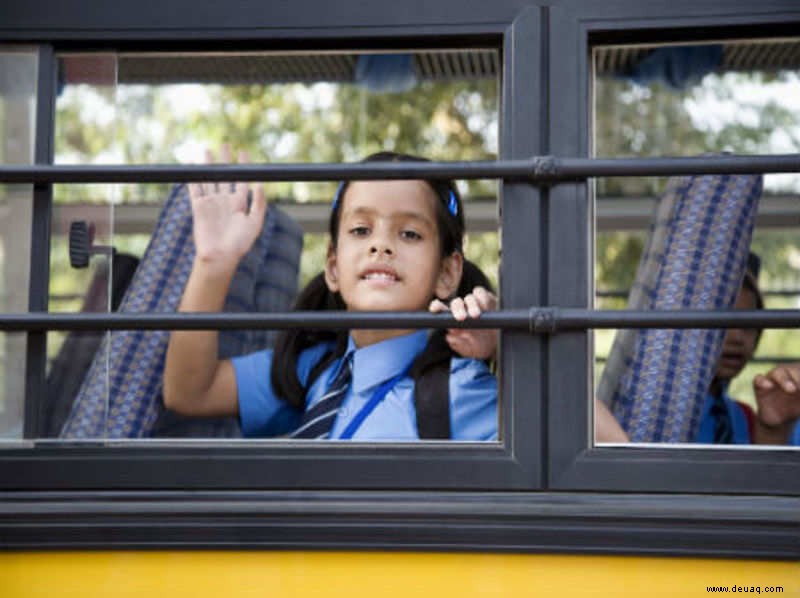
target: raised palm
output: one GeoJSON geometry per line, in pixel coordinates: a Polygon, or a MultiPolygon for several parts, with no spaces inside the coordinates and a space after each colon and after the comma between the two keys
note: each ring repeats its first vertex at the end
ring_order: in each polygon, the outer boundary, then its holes
{"type": "MultiPolygon", "coordinates": [[[[263,222],[266,211],[266,202],[260,186],[252,195],[252,201],[247,200],[251,191],[245,183],[191,183],[189,188],[193,217],[193,233],[197,256],[203,260],[239,260],[250,248],[263,227],[263,222]]],[[[220,158],[224,162],[230,162],[230,150],[224,147],[220,158]]]]}

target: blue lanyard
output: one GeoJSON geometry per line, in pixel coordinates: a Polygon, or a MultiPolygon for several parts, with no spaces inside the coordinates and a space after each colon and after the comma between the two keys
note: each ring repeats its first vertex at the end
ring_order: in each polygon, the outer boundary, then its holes
{"type": "Polygon", "coordinates": [[[410,364],[403,371],[394,377],[382,383],[375,391],[370,399],[361,409],[351,421],[339,438],[345,440],[351,439],[364,421],[384,399],[388,393],[400,380],[406,376],[410,368],[410,364]]]}

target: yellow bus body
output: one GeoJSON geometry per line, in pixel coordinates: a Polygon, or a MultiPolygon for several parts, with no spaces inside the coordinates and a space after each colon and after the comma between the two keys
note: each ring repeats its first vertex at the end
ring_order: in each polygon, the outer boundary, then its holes
{"type": "Polygon", "coordinates": [[[329,598],[424,596],[438,597],[555,596],[561,598],[591,596],[628,597],[690,597],[711,595],[710,587],[728,587],[728,593],[800,596],[800,562],[653,557],[430,553],[206,551],[106,551],[60,552],[13,552],[0,555],[0,597],[74,597],[142,596],[175,598],[205,596],[243,597],[260,596],[322,596],[329,598]]]}

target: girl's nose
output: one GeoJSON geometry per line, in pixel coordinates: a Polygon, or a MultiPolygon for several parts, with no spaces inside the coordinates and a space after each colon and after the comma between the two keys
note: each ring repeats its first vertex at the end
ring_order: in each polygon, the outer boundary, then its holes
{"type": "Polygon", "coordinates": [[[389,245],[384,243],[376,243],[371,246],[370,251],[371,255],[380,254],[392,255],[393,251],[389,245]]]}

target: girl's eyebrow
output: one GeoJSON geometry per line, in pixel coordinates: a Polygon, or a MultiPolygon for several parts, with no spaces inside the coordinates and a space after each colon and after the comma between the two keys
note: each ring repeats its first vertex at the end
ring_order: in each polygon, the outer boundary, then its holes
{"type": "Polygon", "coordinates": [[[426,216],[418,212],[412,211],[404,211],[393,214],[394,217],[399,217],[405,219],[410,219],[417,220],[429,226],[433,226],[433,222],[426,216]]]}
{"type": "MultiPolygon", "coordinates": [[[[412,219],[420,221],[429,226],[433,226],[433,223],[430,218],[416,211],[407,210],[392,213],[390,217],[395,218],[412,219]]],[[[374,216],[378,215],[378,210],[365,206],[361,206],[349,211],[347,215],[357,216],[361,215],[366,216],[374,216]]]]}

